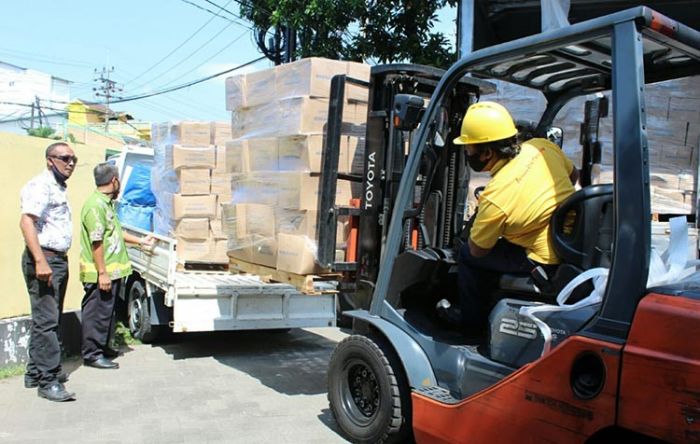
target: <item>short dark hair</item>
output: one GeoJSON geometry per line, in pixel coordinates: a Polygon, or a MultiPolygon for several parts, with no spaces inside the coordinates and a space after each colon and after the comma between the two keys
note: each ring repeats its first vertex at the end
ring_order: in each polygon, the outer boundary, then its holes
{"type": "Polygon", "coordinates": [[[520,151],[520,146],[517,135],[509,138],[496,141],[472,145],[480,151],[491,149],[498,158],[504,158],[511,159],[517,156],[520,151]]]}
{"type": "Polygon", "coordinates": [[[47,158],[48,159],[59,146],[70,146],[65,142],[56,142],[54,143],[53,143],[48,146],[47,147],[45,151],[45,158],[47,158]]]}
{"type": "Polygon", "coordinates": [[[95,183],[97,187],[109,184],[113,178],[118,177],[118,171],[115,165],[108,162],[104,162],[99,164],[95,167],[93,171],[95,183]]]}

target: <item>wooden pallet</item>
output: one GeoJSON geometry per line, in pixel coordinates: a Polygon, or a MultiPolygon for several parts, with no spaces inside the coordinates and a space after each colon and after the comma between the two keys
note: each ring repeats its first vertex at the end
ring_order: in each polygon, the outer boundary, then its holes
{"type": "Polygon", "coordinates": [[[274,282],[287,283],[292,285],[305,294],[314,295],[312,294],[334,293],[337,291],[319,291],[314,286],[314,282],[339,280],[342,276],[340,273],[324,273],[309,275],[302,275],[248,262],[231,257],[229,264],[229,270],[233,272],[237,271],[244,273],[255,275],[265,282],[274,282]]]}

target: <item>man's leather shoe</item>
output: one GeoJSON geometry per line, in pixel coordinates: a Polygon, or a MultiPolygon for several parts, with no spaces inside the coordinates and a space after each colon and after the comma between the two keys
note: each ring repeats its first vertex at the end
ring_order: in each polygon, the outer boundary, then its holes
{"type": "Polygon", "coordinates": [[[109,347],[105,347],[103,350],[103,356],[110,359],[113,358],[120,356],[120,352],[117,350],[113,349],[109,347]]]}
{"type": "Polygon", "coordinates": [[[119,369],[119,364],[111,361],[105,357],[101,357],[94,360],[84,360],[84,365],[100,369],[119,369]]]}
{"type": "Polygon", "coordinates": [[[51,401],[62,402],[75,399],[75,394],[70,392],[66,391],[62,383],[56,382],[47,387],[38,387],[38,396],[47,399],[51,401]]]}
{"type": "MultiPolygon", "coordinates": [[[[25,374],[24,383],[25,388],[35,388],[39,386],[39,383],[37,379],[28,377],[25,374]]],[[[68,374],[64,372],[59,373],[59,374],[57,379],[59,383],[64,383],[68,381],[68,374]]]]}

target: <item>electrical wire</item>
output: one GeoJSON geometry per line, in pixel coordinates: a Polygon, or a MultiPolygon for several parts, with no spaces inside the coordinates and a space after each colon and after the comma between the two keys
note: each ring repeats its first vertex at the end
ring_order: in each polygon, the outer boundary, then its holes
{"type": "Polygon", "coordinates": [[[220,54],[227,49],[232,45],[239,40],[245,35],[247,35],[248,31],[244,31],[243,33],[228,43],[221,49],[201,63],[193,68],[172,80],[160,86],[162,88],[172,84],[191,73],[200,67],[204,65],[220,54]]]}
{"type": "MultiPolygon", "coordinates": [[[[165,70],[166,73],[177,67],[181,64],[185,62],[199,51],[210,43],[232,25],[235,23],[231,22],[225,26],[221,29],[213,36],[189,54],[165,70]]],[[[138,89],[152,82],[161,76],[158,76],[153,78],[148,81],[134,87],[132,89],[138,89]]]]}
{"type": "Polygon", "coordinates": [[[185,3],[193,6],[197,8],[205,11],[211,14],[229,21],[232,22],[236,23],[241,26],[245,27],[251,30],[253,29],[250,26],[240,23],[230,18],[219,15],[213,11],[207,8],[201,6],[188,0],[180,0],[185,3]]]}
{"type": "MultiPolygon", "coordinates": [[[[154,64],[137,76],[126,82],[124,82],[124,86],[142,77],[164,61],[181,48],[199,33],[203,29],[219,15],[218,13],[209,19],[186,39],[166,55],[160,59],[154,64]]],[[[225,6],[227,6],[234,0],[229,0],[225,6]]]]}
{"type": "Polygon", "coordinates": [[[158,91],[152,93],[137,95],[113,101],[110,103],[122,103],[159,95],[168,93],[189,87],[235,71],[258,62],[267,58],[263,56],[232,68],[211,75],[206,77],[177,86],[158,91]]]}

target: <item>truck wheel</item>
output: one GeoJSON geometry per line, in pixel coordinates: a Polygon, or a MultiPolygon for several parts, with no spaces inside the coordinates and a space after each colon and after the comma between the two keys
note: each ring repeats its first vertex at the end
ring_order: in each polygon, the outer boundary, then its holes
{"type": "Polygon", "coordinates": [[[135,338],[145,343],[150,343],[154,341],[158,335],[158,326],[152,326],[150,320],[150,304],[143,283],[137,280],[133,282],[129,291],[128,298],[128,322],[131,335],[135,338]]]}
{"type": "Polygon", "coordinates": [[[352,442],[365,443],[390,443],[412,441],[410,391],[401,365],[393,350],[381,340],[361,335],[351,335],[338,344],[330,360],[328,374],[328,396],[330,408],[340,427],[352,442]]]}

